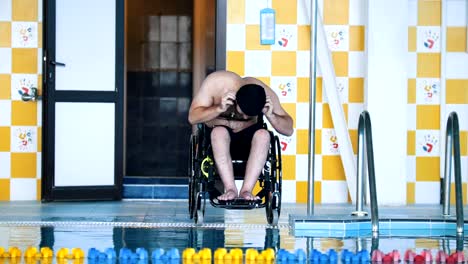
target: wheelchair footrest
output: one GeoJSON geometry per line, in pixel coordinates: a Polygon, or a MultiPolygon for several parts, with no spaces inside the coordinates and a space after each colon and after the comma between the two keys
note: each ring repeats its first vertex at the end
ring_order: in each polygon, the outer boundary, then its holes
{"type": "Polygon", "coordinates": [[[211,200],[212,206],[217,207],[229,209],[252,209],[262,207],[264,206],[261,199],[255,200],[248,200],[242,198],[238,198],[231,200],[223,201],[216,199],[211,200]]]}

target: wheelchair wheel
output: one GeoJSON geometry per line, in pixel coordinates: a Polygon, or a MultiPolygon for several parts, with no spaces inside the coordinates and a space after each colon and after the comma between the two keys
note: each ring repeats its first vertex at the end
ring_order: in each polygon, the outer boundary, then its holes
{"type": "Polygon", "coordinates": [[[204,220],[204,216],[206,204],[206,200],[203,192],[197,192],[196,198],[195,199],[195,203],[194,218],[195,224],[203,224],[204,220]]]}
{"type": "Polygon", "coordinates": [[[195,190],[196,178],[195,180],[196,174],[196,167],[198,167],[194,164],[196,159],[196,157],[197,137],[193,135],[192,134],[190,141],[190,149],[189,164],[188,169],[189,167],[189,187],[188,193],[189,205],[189,211],[190,219],[193,219],[194,214],[195,202],[195,194],[196,194],[195,190]]]}
{"type": "Polygon", "coordinates": [[[281,164],[281,151],[278,137],[275,136],[269,159],[270,159],[270,175],[269,173],[270,180],[269,189],[266,195],[266,212],[267,222],[271,225],[277,225],[279,218],[281,210],[281,189],[282,185],[281,164]]]}

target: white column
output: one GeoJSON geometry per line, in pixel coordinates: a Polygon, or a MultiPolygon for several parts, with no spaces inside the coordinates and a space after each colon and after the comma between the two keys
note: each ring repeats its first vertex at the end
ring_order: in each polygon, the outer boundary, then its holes
{"type": "Polygon", "coordinates": [[[407,49],[408,41],[408,0],[378,1],[368,0],[368,33],[367,37],[368,59],[368,77],[366,91],[366,100],[372,123],[373,142],[377,191],[377,196],[379,204],[391,205],[404,204],[406,200],[406,177],[407,135],[406,119],[407,111],[407,59],[408,53],[407,49]]]}

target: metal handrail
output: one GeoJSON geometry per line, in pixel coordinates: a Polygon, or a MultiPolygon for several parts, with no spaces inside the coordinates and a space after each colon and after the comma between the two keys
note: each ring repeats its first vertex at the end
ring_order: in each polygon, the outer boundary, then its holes
{"type": "Polygon", "coordinates": [[[456,112],[451,112],[447,121],[446,134],[445,157],[444,191],[443,204],[443,216],[450,216],[450,196],[451,174],[452,158],[454,162],[455,172],[455,184],[456,206],[456,213],[457,233],[464,233],[464,218],[462,196],[461,162],[460,159],[460,142],[458,117],[456,112]]]}
{"type": "Polygon", "coordinates": [[[370,195],[371,218],[372,226],[372,233],[378,233],[379,223],[377,199],[375,177],[375,173],[372,136],[370,114],[365,110],[360,114],[358,126],[358,135],[357,170],[356,204],[356,211],[352,213],[352,215],[359,216],[366,216],[367,212],[363,211],[363,203],[364,195],[363,191],[364,187],[364,177],[366,165],[368,171],[370,195]],[[366,163],[364,157],[367,157],[367,165],[366,163]]]}

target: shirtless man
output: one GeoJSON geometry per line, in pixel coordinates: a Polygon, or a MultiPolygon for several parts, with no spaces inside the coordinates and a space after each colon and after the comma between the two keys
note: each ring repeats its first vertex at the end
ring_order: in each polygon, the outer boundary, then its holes
{"type": "Polygon", "coordinates": [[[212,129],[210,136],[213,153],[218,172],[224,185],[224,194],[219,196],[218,200],[231,200],[239,197],[249,200],[258,199],[251,193],[266,161],[270,143],[270,136],[268,131],[263,128],[263,115],[278,133],[288,136],[293,134],[293,121],[289,114],[283,109],[275,92],[260,80],[250,77],[243,78],[235,73],[226,71],[217,71],[206,77],[197,93],[194,97],[189,112],[189,123],[194,124],[203,123],[212,129]],[[243,184],[239,193],[235,184],[232,160],[237,155],[237,151],[231,150],[231,145],[242,146],[249,156],[247,163],[243,184]]]}

